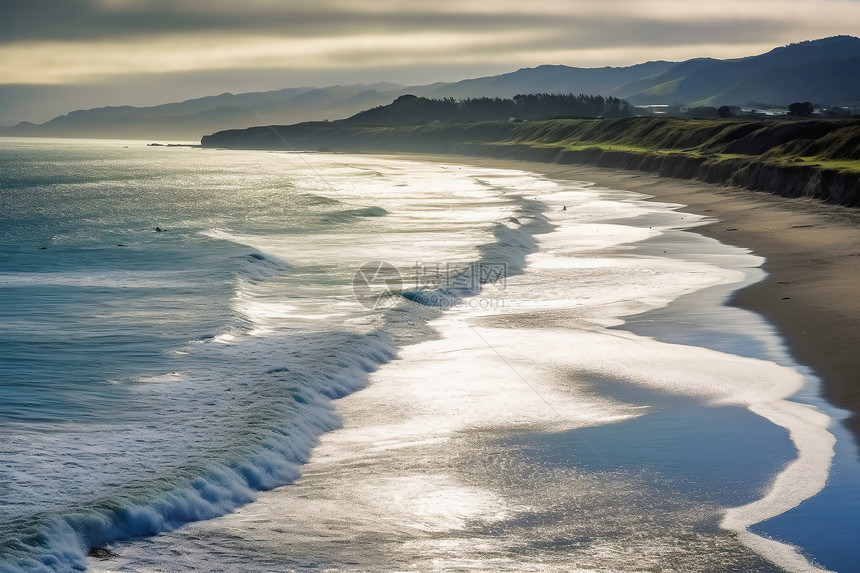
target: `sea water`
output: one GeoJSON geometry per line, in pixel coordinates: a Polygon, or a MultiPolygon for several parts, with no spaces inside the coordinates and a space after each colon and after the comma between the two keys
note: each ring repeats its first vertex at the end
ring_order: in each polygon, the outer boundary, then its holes
{"type": "Polygon", "coordinates": [[[758,316],[722,305],[730,292],[761,277],[761,258],[694,233],[703,218],[622,190],[600,189],[584,181],[551,181],[533,173],[386,157],[149,147],[137,142],[5,140],[0,143],[0,369],[0,571],[405,571],[760,571],[857,570],[860,517],[856,450],[834,410],[817,397],[817,381],[788,355],[773,329],[758,316]],[[114,552],[110,560],[86,556],[93,546],[114,552]]]}

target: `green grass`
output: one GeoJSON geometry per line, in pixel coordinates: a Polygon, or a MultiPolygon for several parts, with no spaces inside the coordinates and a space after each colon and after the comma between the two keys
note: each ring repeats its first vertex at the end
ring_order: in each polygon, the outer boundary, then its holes
{"type": "Polygon", "coordinates": [[[561,119],[517,123],[495,122],[396,126],[392,127],[348,126],[337,123],[289,126],[282,128],[285,138],[275,138],[271,129],[259,128],[229,132],[228,138],[218,145],[273,146],[283,145],[283,139],[318,147],[372,149],[385,148],[445,151],[464,143],[494,146],[524,146],[539,149],[555,149],[573,151],[597,150],[651,156],[685,156],[710,163],[749,161],[780,166],[800,165],[860,175],[860,120],[693,119],[653,117],[607,119],[561,119]]]}
{"type": "Polygon", "coordinates": [[[820,167],[826,169],[860,174],[860,166],[856,160],[830,160],[815,158],[792,158],[792,164],[799,165],[810,165],[820,167]]]}
{"type": "Polygon", "coordinates": [[[523,124],[501,143],[580,151],[591,149],[639,154],[684,155],[694,158],[704,158],[710,162],[745,159],[778,165],[805,165],[860,174],[860,121],[801,120],[795,121],[717,119],[630,118],[619,120],[553,120],[523,124]]]}
{"type": "Polygon", "coordinates": [[[652,87],[640,93],[644,95],[660,96],[672,93],[685,77],[681,77],[652,87]]]}

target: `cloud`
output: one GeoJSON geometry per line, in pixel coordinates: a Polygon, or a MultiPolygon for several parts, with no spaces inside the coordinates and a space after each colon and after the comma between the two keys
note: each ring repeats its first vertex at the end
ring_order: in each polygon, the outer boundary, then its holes
{"type": "Polygon", "coordinates": [[[0,0],[0,43],[42,41],[86,41],[184,34],[255,34],[283,37],[321,37],[426,31],[471,32],[515,30],[541,30],[554,34],[564,29],[572,29],[571,42],[586,27],[612,41],[625,41],[626,35],[612,32],[638,30],[637,38],[661,39],[655,24],[681,29],[707,25],[712,32],[727,34],[727,42],[739,26],[751,35],[753,27],[795,29],[824,20],[831,22],[840,12],[860,16],[857,3],[844,0],[724,0],[717,3],[682,0],[614,0],[603,2],[587,0],[437,0],[425,3],[390,2],[386,0],[365,2],[330,0],[301,1],[243,0],[209,0],[202,2],[195,0],[0,0]]]}
{"type": "Polygon", "coordinates": [[[298,37],[422,30],[472,31],[510,29],[551,25],[554,17],[550,14],[488,13],[454,9],[447,11],[437,9],[405,10],[380,10],[378,5],[351,4],[340,6],[335,2],[271,2],[260,0],[247,0],[239,3],[216,0],[201,2],[152,0],[147,2],[128,0],[0,0],[0,12],[7,16],[0,20],[0,42],[6,43],[44,40],[65,41],[92,41],[140,36],[205,33],[246,33],[298,37]]]}
{"type": "MultiPolygon", "coordinates": [[[[0,9],[10,16],[0,21],[0,70],[4,83],[51,84],[98,81],[114,75],[147,74],[252,68],[293,70],[370,68],[510,63],[513,68],[547,62],[580,65],[619,65],[654,59],[701,55],[728,57],[746,55],[740,48],[771,47],[782,37],[791,36],[795,22],[745,10],[743,19],[731,18],[722,10],[689,20],[689,3],[672,0],[647,3],[618,0],[603,7],[593,2],[535,0],[528,2],[497,0],[493,2],[436,0],[430,7],[380,1],[365,3],[319,0],[312,6],[305,2],[255,0],[192,2],[188,0],[0,0],[0,9]],[[705,53],[694,50],[709,47],[705,53]]],[[[738,0],[724,0],[724,6],[738,0]]]]}
{"type": "Polygon", "coordinates": [[[0,85],[93,85],[93,93],[112,82],[174,83],[183,94],[189,94],[191,76],[206,74],[208,85],[215,86],[220,73],[226,90],[272,89],[272,76],[281,73],[284,87],[308,80],[327,85],[363,79],[414,83],[416,77],[449,81],[548,63],[588,67],[629,65],[655,59],[678,60],[704,56],[728,58],[757,54],[782,44],[840,34],[855,34],[860,15],[860,2],[845,0],[723,0],[714,3],[685,0],[437,0],[407,3],[402,0],[13,0],[0,0],[0,85]]]}
{"type": "Polygon", "coordinates": [[[411,32],[413,33],[290,38],[267,36],[252,37],[215,35],[173,36],[127,40],[104,40],[98,43],[63,44],[56,42],[43,42],[0,46],[0,59],[7,68],[4,77],[8,83],[73,83],[77,81],[93,81],[105,76],[123,74],[158,74],[196,71],[258,68],[275,69],[336,69],[356,66],[405,65],[428,59],[438,62],[472,61],[490,58],[501,46],[528,45],[536,40],[530,32],[475,32],[468,34],[441,32],[411,32]]]}

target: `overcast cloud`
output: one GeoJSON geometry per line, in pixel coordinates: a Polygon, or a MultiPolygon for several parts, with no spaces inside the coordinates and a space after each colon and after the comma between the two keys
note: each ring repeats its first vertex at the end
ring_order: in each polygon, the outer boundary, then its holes
{"type": "Polygon", "coordinates": [[[430,2],[317,0],[313,2],[282,0],[0,0],[0,124],[23,119],[41,121],[71,108],[127,103],[143,105],[226,91],[249,91],[309,85],[387,81],[409,84],[451,81],[549,63],[586,67],[629,65],[655,59],[679,60],[703,56],[726,58],[757,54],[783,44],[841,34],[857,35],[860,30],[860,2],[845,0],[725,0],[705,3],[686,0],[434,0],[430,2]]]}

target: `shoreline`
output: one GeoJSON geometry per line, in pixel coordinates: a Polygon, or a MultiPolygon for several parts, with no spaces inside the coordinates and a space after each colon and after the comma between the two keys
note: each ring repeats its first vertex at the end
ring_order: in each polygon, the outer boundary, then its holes
{"type": "Polygon", "coordinates": [[[451,155],[397,153],[401,157],[537,172],[551,179],[590,181],[596,185],[642,193],[660,201],[683,204],[685,211],[714,218],[715,222],[696,227],[693,231],[728,244],[749,249],[766,260],[763,266],[766,276],[760,281],[735,292],[727,304],[761,314],[775,327],[795,361],[810,368],[820,380],[822,397],[834,406],[851,413],[843,422],[855,438],[855,445],[860,445],[860,335],[860,305],[855,299],[854,282],[860,279],[860,213],[854,209],[827,204],[809,198],[793,198],[647,173],[587,166],[451,155]]]}

